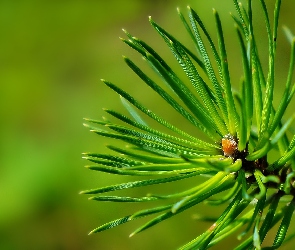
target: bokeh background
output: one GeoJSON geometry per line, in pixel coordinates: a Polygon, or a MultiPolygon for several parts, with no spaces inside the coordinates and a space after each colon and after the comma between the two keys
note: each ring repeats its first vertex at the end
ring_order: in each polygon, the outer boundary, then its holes
{"type": "MultiPolygon", "coordinates": [[[[108,79],[134,94],[152,109],[158,111],[175,124],[182,126],[181,122],[159,102],[156,96],[146,88],[123,62],[121,54],[130,56],[143,66],[140,57],[118,39],[119,35],[124,37],[123,28],[155,47],[172,65],[176,64],[165,44],[149,24],[148,19],[149,14],[160,24],[182,41],[189,41],[176,12],[176,7],[180,7],[185,14],[187,4],[196,9],[208,26],[211,34],[215,33],[212,12],[213,5],[220,12],[223,22],[228,48],[233,82],[239,82],[241,66],[237,41],[229,11],[235,12],[231,1],[207,0],[189,0],[185,1],[169,0],[111,0],[107,1],[97,0],[14,0],[1,0],[0,5],[0,197],[0,250],[71,249],[175,249],[199,234],[210,225],[191,220],[195,213],[204,213],[210,216],[218,215],[220,210],[201,206],[194,208],[143,233],[130,239],[127,236],[144,221],[137,221],[91,236],[86,235],[90,230],[108,221],[137,210],[140,205],[98,203],[94,201],[88,201],[86,196],[78,195],[80,190],[126,181],[125,177],[116,177],[90,171],[82,167],[88,163],[81,158],[81,153],[86,151],[103,152],[109,140],[94,135],[82,126],[83,117],[98,119],[104,114],[102,107],[122,110],[119,98],[100,82],[101,78],[108,79]]],[[[285,80],[289,57],[289,47],[280,28],[277,64],[277,104],[285,80]]],[[[281,24],[286,24],[295,32],[294,15],[295,1],[283,1],[281,17],[281,24]]],[[[254,12],[258,33],[263,25],[261,14],[254,12]]],[[[171,191],[187,186],[186,182],[165,187],[171,191]]],[[[261,40],[261,56],[266,59],[267,51],[261,40]]],[[[226,249],[231,249],[231,244],[236,243],[235,239],[230,239],[225,242],[226,249]]],[[[267,1],[269,6],[273,6],[274,0],[267,1]]]]}

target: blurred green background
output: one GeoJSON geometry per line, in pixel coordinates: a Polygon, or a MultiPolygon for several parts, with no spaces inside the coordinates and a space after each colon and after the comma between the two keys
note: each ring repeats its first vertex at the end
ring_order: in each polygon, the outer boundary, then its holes
{"type": "MultiPolygon", "coordinates": [[[[40,0],[1,0],[0,5],[0,99],[0,246],[0,250],[37,249],[173,249],[185,243],[203,231],[210,224],[200,224],[192,219],[192,214],[206,211],[208,215],[219,214],[219,210],[202,206],[190,210],[174,219],[169,220],[129,240],[128,235],[143,221],[138,221],[96,235],[88,236],[88,232],[103,223],[136,210],[142,206],[101,203],[88,201],[86,196],[78,195],[80,190],[98,187],[128,179],[89,171],[82,167],[88,163],[81,159],[81,152],[89,151],[102,152],[108,140],[90,133],[82,125],[82,117],[99,118],[104,114],[102,107],[122,110],[120,99],[100,82],[101,77],[107,79],[133,93],[154,111],[160,106],[154,94],[145,87],[124,63],[121,58],[122,54],[128,55],[142,64],[140,57],[119,40],[119,36],[124,37],[123,28],[152,45],[174,65],[176,64],[162,40],[150,26],[147,18],[150,14],[155,20],[182,41],[189,40],[177,15],[176,7],[180,7],[185,13],[187,4],[197,10],[208,25],[211,35],[215,33],[212,12],[213,6],[220,11],[227,41],[234,82],[238,82],[241,71],[241,62],[235,54],[239,52],[232,21],[227,12],[235,11],[230,0],[223,1],[189,0],[185,1],[169,0],[127,0],[123,1],[115,0],[106,1],[98,0],[40,0]]],[[[286,78],[289,56],[289,48],[280,30],[279,34],[278,79],[282,86],[286,78]]],[[[295,33],[294,15],[295,1],[284,1],[282,8],[282,24],[287,24],[295,33]]],[[[162,105],[160,112],[177,125],[183,125],[162,105]]],[[[257,17],[257,27],[263,26],[263,21],[259,13],[257,17]]],[[[231,239],[226,242],[228,249],[235,242],[231,239]]],[[[262,57],[267,55],[267,51],[262,44],[262,57]]],[[[179,185],[171,185],[166,188],[175,189],[179,185]]],[[[270,6],[275,1],[268,1],[270,6]]]]}

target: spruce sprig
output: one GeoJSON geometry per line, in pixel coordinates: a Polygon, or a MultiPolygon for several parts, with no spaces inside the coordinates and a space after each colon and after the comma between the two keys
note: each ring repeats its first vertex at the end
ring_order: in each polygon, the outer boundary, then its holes
{"type": "Polygon", "coordinates": [[[218,42],[216,46],[205,25],[196,11],[188,7],[188,21],[178,9],[178,14],[196,49],[192,51],[150,18],[151,25],[164,41],[183,70],[187,78],[182,80],[161,56],[145,42],[124,31],[128,39],[122,39],[128,46],[137,51],[165,84],[168,90],[152,79],[129,58],[123,57],[126,63],[134,73],[180,115],[206,136],[207,140],[198,138],[165,120],[118,86],[106,80],[101,80],[119,95],[130,117],[113,110],[105,109],[106,113],[116,121],[86,119],[86,126],[99,135],[125,142],[127,147],[107,146],[115,154],[93,153],[85,153],[84,158],[95,164],[86,168],[112,174],[140,176],[147,176],[145,179],[82,191],[81,193],[91,195],[90,200],[121,202],[145,202],[167,200],[171,202],[167,205],[159,205],[152,208],[145,209],[107,223],[91,231],[90,233],[100,232],[142,217],[153,215],[152,219],[135,230],[130,236],[137,234],[202,202],[214,206],[226,203],[229,205],[209,229],[179,249],[206,249],[216,244],[241,229],[245,230],[237,236],[242,240],[236,249],[260,248],[267,234],[275,225],[280,223],[271,249],[277,249],[287,240],[293,239],[294,235],[286,236],[295,207],[295,135],[289,139],[290,127],[294,120],[295,113],[285,121],[283,117],[295,91],[295,85],[291,83],[295,60],[295,38],[288,28],[283,29],[291,46],[290,64],[285,88],[278,107],[274,106],[275,67],[278,27],[281,0],[276,0],[273,12],[273,25],[271,25],[269,14],[264,0],[259,0],[267,34],[268,60],[267,72],[263,68],[256,41],[260,38],[255,32],[252,14],[252,0],[247,0],[247,9],[236,0],[232,0],[238,14],[233,16],[243,70],[239,91],[234,90],[228,65],[227,49],[221,21],[217,11],[213,10],[218,42]],[[201,175],[206,176],[207,180],[186,190],[168,194],[149,194],[143,197],[107,196],[102,194],[125,189],[155,185],[192,178],[201,175]],[[172,133],[168,133],[148,125],[148,121],[141,118],[140,113],[144,114],[172,133]],[[271,149],[277,151],[278,158],[273,161],[267,160],[271,149]],[[244,238],[251,230],[253,235],[244,238]],[[223,196],[219,199],[217,195],[222,192],[223,196]]]}

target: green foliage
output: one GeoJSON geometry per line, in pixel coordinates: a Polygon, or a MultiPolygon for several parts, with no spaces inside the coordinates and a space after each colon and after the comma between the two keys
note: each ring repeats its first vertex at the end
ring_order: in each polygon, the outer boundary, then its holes
{"type": "Polygon", "coordinates": [[[252,16],[252,0],[247,0],[247,10],[237,1],[233,0],[238,16],[233,16],[243,69],[238,93],[233,87],[228,65],[226,45],[221,21],[217,11],[213,11],[218,42],[217,47],[199,16],[194,10],[188,8],[188,22],[179,10],[179,16],[197,51],[192,51],[150,18],[151,25],[162,38],[183,70],[187,78],[183,80],[176,74],[160,55],[144,42],[125,31],[127,38],[121,40],[142,55],[147,64],[157,73],[166,86],[162,87],[141,70],[130,58],[124,58],[127,65],[151,88],[160,96],[178,113],[208,138],[200,139],[173,125],[143,105],[135,98],[111,82],[101,80],[119,95],[131,118],[112,110],[104,110],[112,117],[120,121],[118,124],[105,119],[100,121],[86,119],[88,128],[99,135],[123,141],[128,145],[124,148],[109,146],[116,154],[85,153],[84,158],[94,163],[86,168],[112,174],[140,176],[150,176],[154,178],[123,183],[84,191],[80,193],[93,195],[90,200],[121,202],[143,202],[168,200],[169,204],[143,210],[107,223],[95,229],[91,233],[100,232],[145,216],[154,215],[155,217],[134,231],[130,236],[137,234],[202,202],[212,205],[228,204],[224,211],[209,229],[185,245],[180,249],[207,249],[244,227],[244,231],[237,236],[242,241],[236,249],[260,248],[267,234],[276,224],[280,222],[271,250],[280,247],[284,242],[295,206],[295,171],[295,136],[289,138],[290,133],[289,128],[295,118],[295,114],[284,122],[283,116],[294,94],[295,86],[291,84],[294,65],[295,47],[295,38],[285,26],[284,30],[291,45],[291,57],[289,71],[283,96],[277,108],[273,106],[275,78],[275,61],[278,23],[281,1],[277,0],[274,8],[273,25],[271,26],[268,11],[263,0],[259,0],[268,38],[268,69],[264,71],[258,52],[257,41],[258,37],[254,32],[252,16]],[[126,189],[153,185],[193,178],[200,175],[205,176],[207,180],[184,191],[163,195],[149,194],[143,197],[105,196],[100,194],[126,189]],[[171,134],[152,127],[140,116],[139,111],[169,130],[171,134]],[[271,150],[277,150],[279,157],[273,161],[267,160],[271,150]],[[90,123],[104,127],[103,129],[90,125],[90,123]],[[222,191],[223,197],[217,198],[222,191]],[[248,205],[255,202],[255,206],[248,205]]]}

